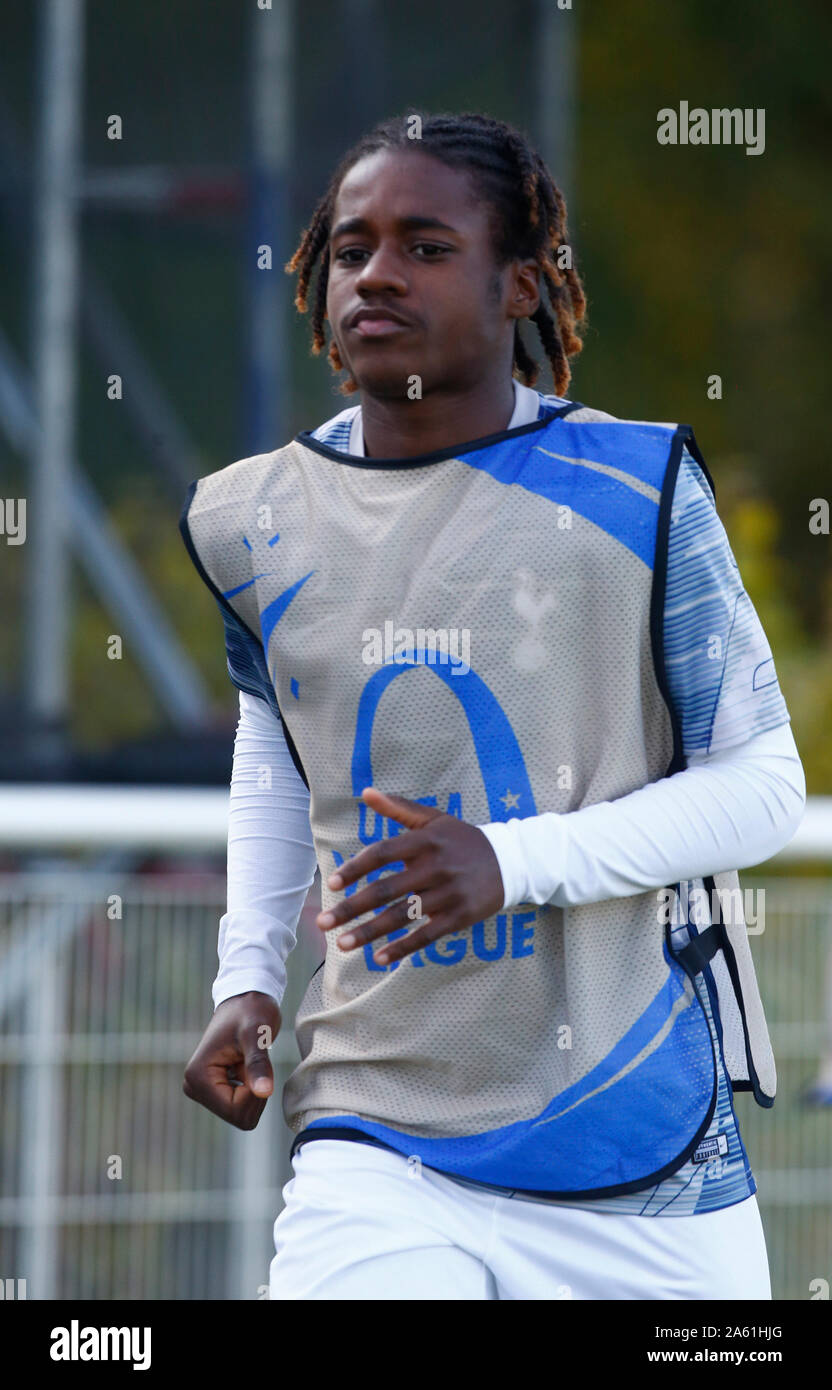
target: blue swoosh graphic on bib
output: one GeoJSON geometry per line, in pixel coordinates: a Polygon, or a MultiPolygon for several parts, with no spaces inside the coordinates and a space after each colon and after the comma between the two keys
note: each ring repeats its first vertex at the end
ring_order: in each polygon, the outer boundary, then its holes
{"type": "Polygon", "coordinates": [[[267,651],[269,641],[274,628],[298,592],[315,571],[313,570],[285,590],[267,605],[260,614],[261,633],[264,651],[267,651]]]}
{"type": "Polygon", "coordinates": [[[512,791],[513,813],[520,817],[537,815],[536,805],[521,749],[509,720],[498,701],[483,680],[471,668],[462,676],[452,676],[451,665],[434,664],[436,654],[420,647],[415,649],[415,658],[388,662],[371,676],[362,693],[359,703],[351,768],[353,795],[359,797],[364,787],[373,785],[371,746],[374,723],[382,696],[392,681],[419,666],[423,666],[444,682],[459,700],[467,719],[487,796],[491,821],[508,820],[503,798],[508,790],[512,791]]]}

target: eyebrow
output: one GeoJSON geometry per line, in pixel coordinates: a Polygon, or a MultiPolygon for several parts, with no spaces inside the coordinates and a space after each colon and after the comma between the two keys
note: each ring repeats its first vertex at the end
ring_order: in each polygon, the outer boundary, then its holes
{"type": "MultiPolygon", "coordinates": [[[[402,230],[434,229],[447,231],[459,236],[458,229],[434,217],[418,215],[410,215],[397,219],[396,226],[402,230]]],[[[350,218],[342,219],[332,230],[330,234],[331,238],[341,235],[351,233],[366,232],[371,230],[371,224],[364,218],[356,216],[350,218]]]]}

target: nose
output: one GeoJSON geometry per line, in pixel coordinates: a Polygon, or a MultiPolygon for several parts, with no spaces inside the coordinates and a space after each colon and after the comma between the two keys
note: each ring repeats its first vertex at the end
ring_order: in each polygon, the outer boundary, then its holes
{"type": "Polygon", "coordinates": [[[397,249],[386,242],[380,242],[362,267],[356,281],[356,287],[361,294],[370,294],[388,292],[403,294],[407,293],[408,285],[401,257],[397,249]]]}

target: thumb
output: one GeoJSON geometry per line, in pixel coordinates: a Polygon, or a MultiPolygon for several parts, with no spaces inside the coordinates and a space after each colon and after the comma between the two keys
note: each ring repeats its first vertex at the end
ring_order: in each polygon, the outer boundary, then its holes
{"type": "Polygon", "coordinates": [[[361,797],[370,808],[375,810],[409,829],[418,829],[442,814],[439,810],[396,794],[385,793],[374,787],[363,788],[361,797]]]}
{"type": "Polygon", "coordinates": [[[242,1052],[246,1083],[255,1096],[266,1097],[272,1094],[274,1087],[273,1071],[267,1050],[275,1040],[270,1025],[263,1023],[253,1024],[241,1031],[239,1041],[242,1052]]]}

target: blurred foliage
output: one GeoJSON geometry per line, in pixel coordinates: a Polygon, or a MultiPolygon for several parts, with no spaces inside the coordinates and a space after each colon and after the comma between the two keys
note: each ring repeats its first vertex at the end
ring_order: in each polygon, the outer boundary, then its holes
{"type": "MultiPolygon", "coordinates": [[[[159,526],[159,505],[148,486],[134,488],[129,499],[122,497],[112,507],[110,517],[133,556],[152,581],[152,591],[173,630],[182,637],[190,657],[204,675],[214,702],[215,718],[232,714],[236,697],[226,672],[222,622],[215,600],[195,574],[176,527],[159,526]],[[183,554],[187,568],[183,576],[183,554]]],[[[142,670],[131,656],[129,643],[124,641],[121,659],[109,659],[107,647],[114,625],[86,586],[77,605],[73,634],[75,736],[90,747],[101,742],[101,713],[108,709],[112,721],[117,720],[121,738],[138,738],[151,732],[158,722],[158,711],[142,670]]]]}
{"type": "MultiPolygon", "coordinates": [[[[788,566],[779,549],[782,518],[775,503],[769,498],[737,490],[736,475],[734,488],[723,505],[718,489],[718,507],[746,588],[756,607],[773,652],[779,682],[791,719],[793,732],[803,762],[809,794],[820,795],[832,792],[832,641],[814,639],[807,632],[801,609],[792,596],[788,566]]],[[[827,573],[823,604],[825,613],[832,614],[832,574],[827,573]]],[[[808,533],[808,510],[805,547],[829,545],[829,537],[808,533]]]]}

